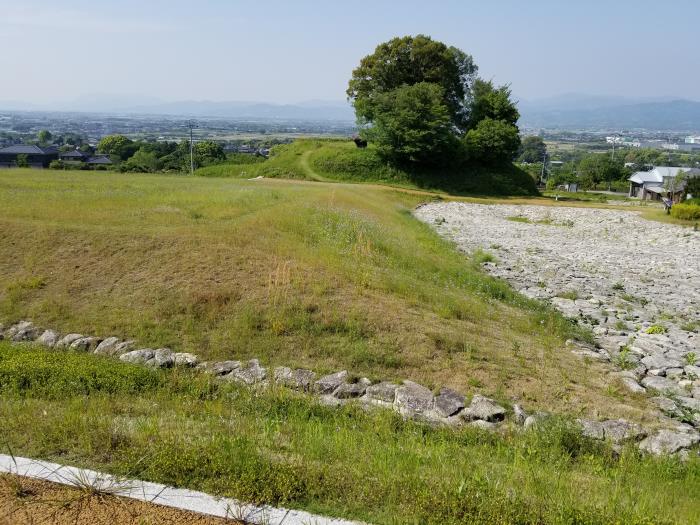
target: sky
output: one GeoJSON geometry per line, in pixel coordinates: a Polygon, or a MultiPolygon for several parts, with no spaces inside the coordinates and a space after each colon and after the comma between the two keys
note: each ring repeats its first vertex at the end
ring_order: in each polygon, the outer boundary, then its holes
{"type": "Polygon", "coordinates": [[[15,100],[44,103],[96,94],[118,95],[126,100],[230,100],[290,103],[312,100],[343,100],[352,69],[381,42],[396,36],[422,33],[471,53],[480,69],[481,76],[510,86],[519,99],[540,99],[567,93],[632,97],[674,97],[700,100],[700,51],[696,25],[700,15],[700,0],[577,0],[370,0],[268,0],[264,2],[229,0],[50,0],[0,0],[0,101],[15,100]]]}

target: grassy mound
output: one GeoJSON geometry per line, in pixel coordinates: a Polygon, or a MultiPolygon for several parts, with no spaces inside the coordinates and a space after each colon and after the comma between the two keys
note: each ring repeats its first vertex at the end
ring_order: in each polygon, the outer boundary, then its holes
{"type": "Polygon", "coordinates": [[[446,191],[459,194],[496,195],[536,195],[537,191],[533,179],[525,172],[514,166],[492,169],[473,167],[460,170],[450,169],[437,169],[430,171],[406,171],[386,164],[379,156],[375,148],[358,149],[352,141],[308,139],[302,139],[290,144],[275,147],[269,161],[256,165],[243,164],[238,160],[197,170],[197,175],[211,177],[227,177],[251,178],[259,176],[267,177],[342,182],[369,182],[436,191],[446,191]]]}
{"type": "Polygon", "coordinates": [[[517,295],[504,283],[484,275],[478,266],[479,256],[469,260],[410,214],[425,196],[380,186],[308,183],[285,180],[239,180],[129,174],[8,170],[0,173],[0,318],[4,322],[26,318],[60,331],[137,339],[141,345],[194,352],[206,359],[259,357],[265,365],[301,366],[324,372],[344,369],[373,378],[412,379],[432,387],[449,386],[467,392],[480,391],[502,399],[519,399],[527,405],[559,412],[586,412],[597,406],[601,415],[642,419],[646,404],[610,383],[598,364],[584,363],[563,348],[565,339],[578,329],[544,306],[517,295]]]}
{"type": "Polygon", "coordinates": [[[696,495],[700,487],[700,463],[696,456],[685,463],[676,458],[656,459],[642,456],[632,447],[615,454],[607,446],[584,438],[567,419],[556,419],[533,430],[493,435],[474,429],[455,431],[407,422],[388,410],[367,412],[357,407],[328,408],[307,397],[282,389],[254,391],[179,370],[145,372],[119,361],[111,364],[96,356],[61,353],[61,359],[46,358],[47,351],[12,347],[0,341],[0,376],[19,388],[2,391],[0,402],[1,447],[22,455],[106,470],[117,474],[195,489],[255,502],[280,505],[381,524],[597,524],[697,523],[700,518],[696,495]],[[151,376],[147,390],[126,381],[115,382],[101,374],[89,392],[50,390],[49,381],[38,381],[27,363],[40,362],[53,376],[82,383],[105,365],[121,378],[151,376]]]}

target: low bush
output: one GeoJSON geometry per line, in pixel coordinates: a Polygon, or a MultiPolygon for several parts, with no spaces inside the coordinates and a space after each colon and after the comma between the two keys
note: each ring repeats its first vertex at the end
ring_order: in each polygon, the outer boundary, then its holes
{"type": "Polygon", "coordinates": [[[691,203],[680,203],[672,206],[670,215],[678,219],[687,220],[700,220],[700,205],[696,205],[691,203]]]}

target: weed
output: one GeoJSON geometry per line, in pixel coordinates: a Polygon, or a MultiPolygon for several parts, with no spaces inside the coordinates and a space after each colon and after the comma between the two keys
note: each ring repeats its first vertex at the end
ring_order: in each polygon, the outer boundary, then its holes
{"type": "Polygon", "coordinates": [[[664,334],[668,331],[667,330],[664,326],[656,324],[652,325],[645,330],[645,333],[650,334],[664,334]]]}
{"type": "Polygon", "coordinates": [[[617,282],[612,285],[612,289],[615,291],[624,291],[625,288],[623,283],[621,282],[617,282]]]}

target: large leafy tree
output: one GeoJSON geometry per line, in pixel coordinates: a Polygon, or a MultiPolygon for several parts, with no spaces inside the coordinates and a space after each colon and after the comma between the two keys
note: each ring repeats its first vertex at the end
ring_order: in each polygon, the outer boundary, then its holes
{"type": "Polygon", "coordinates": [[[354,106],[363,137],[374,143],[380,153],[392,161],[422,164],[443,164],[460,162],[466,155],[474,163],[493,163],[496,159],[511,162],[519,146],[519,133],[516,125],[519,115],[507,86],[495,87],[492,82],[480,80],[476,77],[477,67],[470,55],[454,47],[450,47],[427,36],[419,35],[395,38],[378,46],[374,53],[363,58],[350,79],[347,93],[354,106]]]}
{"type": "Polygon", "coordinates": [[[452,124],[450,111],[444,100],[443,90],[439,85],[425,82],[403,86],[390,92],[379,94],[373,102],[375,106],[374,125],[366,131],[366,136],[378,144],[379,152],[386,157],[399,162],[414,162],[424,164],[444,164],[454,151],[457,140],[452,131],[452,124]]]}
{"type": "Polygon", "coordinates": [[[109,155],[117,157],[120,160],[126,160],[132,156],[140,148],[139,144],[122,135],[109,135],[102,138],[97,145],[97,151],[109,155]]]}
{"type": "Polygon", "coordinates": [[[363,58],[357,68],[353,71],[347,92],[349,99],[353,101],[358,119],[362,122],[373,122],[377,115],[381,97],[399,88],[425,82],[438,85],[442,88],[442,101],[448,109],[451,122],[456,128],[465,130],[471,87],[478,69],[471,56],[454,47],[449,47],[424,35],[395,38],[379,45],[373,53],[363,58]]]}

